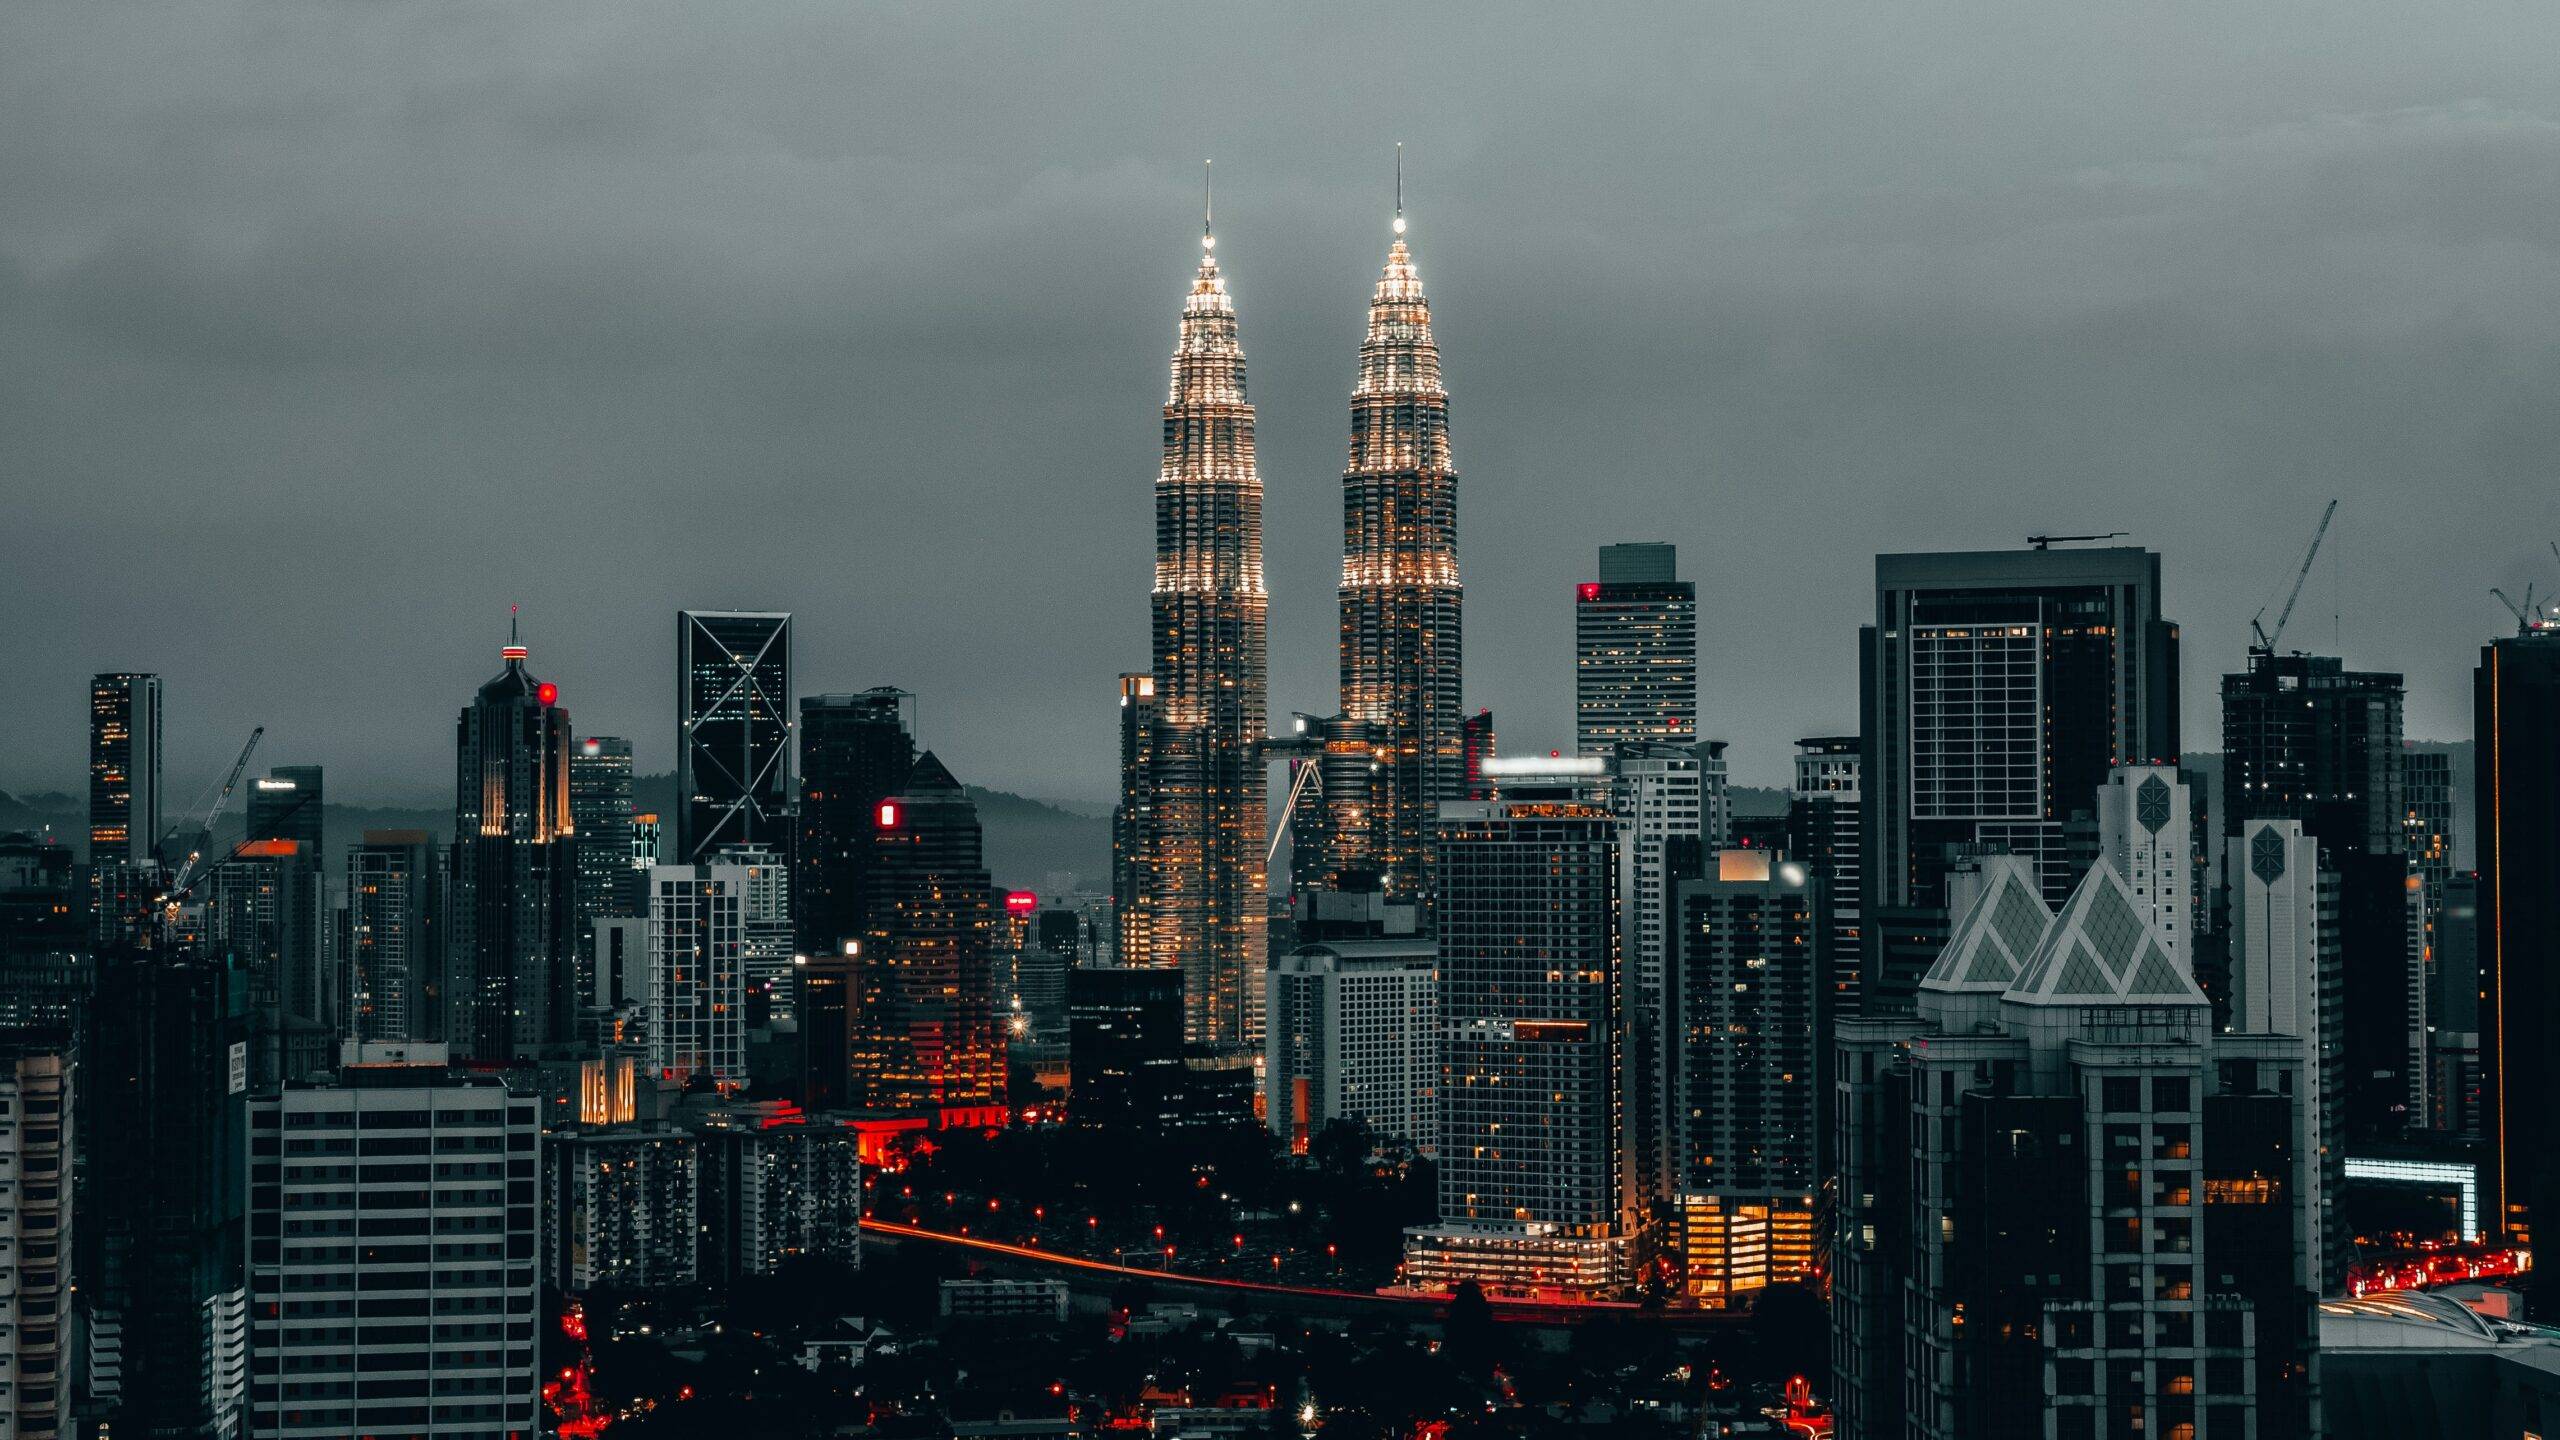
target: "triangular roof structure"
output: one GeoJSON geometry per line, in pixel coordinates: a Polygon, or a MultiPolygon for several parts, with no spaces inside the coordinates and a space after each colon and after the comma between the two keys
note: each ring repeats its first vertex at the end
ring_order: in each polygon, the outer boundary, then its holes
{"type": "Polygon", "coordinates": [[[2158,1006],[2203,1006],[2209,1003],[2192,980],[2169,957],[2164,939],[2136,902],[2112,862],[2102,857],[2093,865],[2045,933],[2031,960],[2004,997],[2008,1001],[2029,1004],[2112,1004],[2158,1006]]]}
{"type": "Polygon", "coordinates": [[[940,794],[961,794],[963,788],[935,753],[929,750],[918,757],[902,787],[904,797],[922,797],[940,794]]]}
{"type": "Polygon", "coordinates": [[[1920,989],[1945,993],[2004,993],[2024,970],[2055,916],[2042,899],[2032,862],[2021,857],[1995,856],[1983,861],[1983,888],[1952,930],[1950,940],[1921,981],[1920,989]]]}

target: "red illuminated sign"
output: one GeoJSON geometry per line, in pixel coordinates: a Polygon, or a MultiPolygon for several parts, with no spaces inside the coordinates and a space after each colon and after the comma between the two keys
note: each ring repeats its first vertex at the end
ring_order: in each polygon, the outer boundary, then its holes
{"type": "Polygon", "coordinates": [[[1596,582],[1581,582],[1577,587],[1578,595],[1581,601],[1593,601],[1600,597],[1601,585],[1596,582]]]}
{"type": "Polygon", "coordinates": [[[1029,913],[1037,908],[1038,900],[1035,892],[1024,890],[1015,890],[1007,893],[1005,900],[1005,907],[1010,913],[1023,914],[1029,913]]]}
{"type": "Polygon", "coordinates": [[[899,826],[901,817],[900,806],[894,801],[880,803],[877,809],[877,823],[880,829],[893,829],[899,826]]]}

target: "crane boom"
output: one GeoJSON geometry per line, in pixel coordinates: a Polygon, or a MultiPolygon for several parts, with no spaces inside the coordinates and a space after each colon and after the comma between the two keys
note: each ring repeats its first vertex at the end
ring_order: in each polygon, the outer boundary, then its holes
{"type": "Polygon", "coordinates": [[[172,881],[171,894],[181,894],[206,849],[210,846],[213,831],[263,735],[263,726],[257,726],[251,733],[199,825],[194,842],[172,881]]]}
{"type": "Polygon", "coordinates": [[[2256,638],[2255,653],[2272,655],[2295,607],[2339,503],[2335,498],[2328,502],[2272,631],[2261,626],[2255,616],[2251,623],[2256,638]]]}
{"type": "Polygon", "coordinates": [[[2027,545],[2039,551],[2048,549],[2052,544],[2059,543],[2099,541],[2120,538],[2128,532],[2118,532],[2069,535],[2037,534],[2026,537],[2027,545]]]}

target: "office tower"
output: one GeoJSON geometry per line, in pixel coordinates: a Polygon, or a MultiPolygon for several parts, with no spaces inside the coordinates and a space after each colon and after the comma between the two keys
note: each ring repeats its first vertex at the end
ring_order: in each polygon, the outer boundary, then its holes
{"type": "MultiPolygon", "coordinates": [[[[100,1002],[90,1013],[80,1084],[85,1156],[76,1202],[81,1214],[75,1267],[88,1315],[90,1412],[116,1435],[168,1440],[239,1435],[246,1374],[247,1308],[242,1240],[243,1166],[252,1150],[244,1126],[248,1077],[246,991],[233,968],[191,952],[121,948],[102,956],[100,1002]]],[[[271,1139],[256,1152],[271,1164],[279,1149],[271,1139]]]]}
{"type": "Polygon", "coordinates": [[[2444,904],[2436,914],[2436,969],[2430,1002],[2432,1071],[2429,1092],[2433,1107],[2433,1129],[2472,1141],[2484,1138],[2489,1127],[2484,1122],[2489,1095],[2481,1067],[2484,985],[2479,914],[2479,872],[2455,872],[2446,880],[2444,904]]]}
{"type": "Polygon", "coordinates": [[[511,1095],[498,1076],[451,1073],[441,1064],[356,1064],[329,1085],[295,1085],[250,1100],[250,1433],[262,1437],[353,1437],[382,1434],[533,1434],[537,1423],[539,1101],[511,1095]],[[298,1156],[417,1156],[408,1164],[293,1163],[298,1156]],[[412,1173],[431,1158],[438,1184],[424,1184],[412,1173]]]}
{"type": "Polygon", "coordinates": [[[9,1322],[0,1329],[0,1434],[32,1440],[66,1434],[65,1417],[76,1412],[79,1314],[74,1302],[75,1248],[81,1214],[73,1194],[76,1070],[73,1034],[67,1028],[47,1027],[0,1034],[0,1105],[12,1123],[0,1128],[0,1165],[11,1182],[0,1193],[0,1232],[9,1242],[0,1257],[0,1313],[9,1322]]]}
{"type": "Polygon", "coordinates": [[[2097,858],[2056,916],[2045,911],[2031,857],[1995,857],[1954,926],[1954,938],[1916,987],[1916,1016],[1843,1021],[1836,1109],[1840,1163],[1833,1241],[1834,1414],[1840,1436],[1964,1440],[1995,1436],[2307,1436],[2319,1433],[2312,1381],[2311,1160],[2295,1147],[2302,1053],[2291,1036],[2214,1035],[2208,1000],[2176,966],[2111,862],[2097,858]]]}
{"type": "Polygon", "coordinates": [[[1131,1134],[1159,1127],[1173,1115],[1183,1070],[1181,974],[1161,968],[1080,968],[1070,973],[1068,985],[1070,1040],[1070,1123],[1081,1129],[1131,1134]]]}
{"type": "Polygon", "coordinates": [[[502,651],[503,671],[481,687],[456,720],[457,798],[450,867],[443,1036],[456,1060],[502,1063],[571,1037],[582,991],[576,901],[576,857],[569,803],[569,772],[573,741],[569,714],[557,704],[557,686],[535,680],[526,667],[530,652],[512,640],[502,651]]]}
{"type": "Polygon", "coordinates": [[[2560,1206],[2560,1063],[2560,951],[2560,750],[2551,739],[2560,732],[2560,623],[2534,621],[2484,647],[2474,675],[2475,807],[2478,872],[2477,929],[2483,1000],[2478,1063],[2486,1086],[2484,1127],[2497,1157],[2494,1212],[2510,1238],[2530,1244],[2538,1222],[2560,1206]]]}
{"type": "Polygon", "coordinates": [[[245,839],[252,842],[264,840],[290,840],[298,842],[310,864],[325,862],[324,777],[322,766],[280,766],[252,782],[246,801],[245,839]]]}
{"type": "Polygon", "coordinates": [[[1818,960],[1824,927],[1820,884],[1804,866],[1766,850],[1727,849],[1706,878],[1683,881],[1677,888],[1677,1012],[1672,1203],[1678,1226],[1683,1295],[1705,1308],[1725,1308],[1772,1284],[1804,1281],[1817,1271],[1817,1195],[1823,1179],[1820,1136],[1828,1120],[1828,1059],[1820,1050],[1827,1007],[1818,960]]]}
{"type": "Polygon", "coordinates": [[[346,1036],[359,1041],[431,1040],[443,976],[441,956],[443,853],[424,830],[368,830],[347,855],[347,971],[346,1036]]]}
{"type": "Polygon", "coordinates": [[[851,1026],[849,1102],[858,1108],[930,1113],[942,1127],[1004,1124],[1006,1087],[1005,1037],[993,1014],[992,903],[976,807],[938,757],[928,750],[917,759],[900,794],[882,800],[875,809],[865,934],[861,943],[851,1026]]]}
{"type": "Polygon", "coordinates": [[[608,1012],[639,1012],[649,1005],[648,937],[649,921],[644,917],[615,917],[597,921],[592,932],[592,946],[588,968],[594,986],[586,1001],[591,1007],[608,1012]]]}
{"type": "Polygon", "coordinates": [[[1697,609],[1694,583],[1676,578],[1676,548],[1668,543],[1603,545],[1599,552],[1599,579],[1578,584],[1575,623],[1576,750],[1583,754],[1600,754],[1621,743],[1695,743],[1698,723],[1697,609]]]}
{"type": "Polygon", "coordinates": [[[693,1129],[699,1151],[702,1280],[716,1287],[732,1286],[745,1277],[772,1274],[786,1262],[804,1256],[858,1266],[861,1258],[862,1182],[858,1132],[848,1127],[804,1113],[787,1101],[725,1102],[713,1108],[693,1129]]]}
{"type": "MultiPolygon", "coordinates": [[[[83,1022],[96,979],[94,954],[101,944],[94,934],[71,848],[20,833],[0,834],[0,1030],[34,1026],[76,1027],[83,1022]]],[[[110,865],[107,872],[119,875],[148,874],[137,867],[110,865]]]]}
{"type": "Polygon", "coordinates": [[[774,852],[757,846],[723,846],[709,857],[711,863],[741,870],[744,889],[742,972],[750,1013],[756,1016],[788,1018],[795,996],[792,976],[793,932],[788,868],[774,852]]]}
{"type": "MultiPolygon", "coordinates": [[[[1622,824],[1617,857],[1624,1014],[1629,1052],[1638,1080],[1627,1101],[1632,1119],[1639,1183],[1648,1198],[1668,1199],[1676,1185],[1674,1149],[1680,1023],[1672,896],[1686,857],[1704,857],[1702,767],[1693,747],[1664,743],[1622,742],[1603,756],[1612,774],[1593,789],[1606,796],[1622,824]]],[[[1685,870],[1694,877],[1700,866],[1692,859],[1685,870]]]]}
{"type": "Polygon", "coordinates": [[[205,940],[216,951],[242,966],[249,984],[253,1034],[252,1073],[261,1087],[329,1064],[342,1024],[343,997],[331,942],[334,930],[321,869],[305,854],[302,840],[272,839],[245,842],[213,867],[205,886],[205,940]]]}
{"type": "Polygon", "coordinates": [[[578,739],[568,762],[571,825],[576,841],[576,908],[582,941],[593,922],[604,917],[628,917],[639,913],[645,904],[639,872],[631,863],[629,839],[633,819],[631,742],[624,737],[594,736],[578,739]]]}
{"type": "MultiPolygon", "coordinates": [[[[1341,715],[1317,716],[1301,713],[1294,716],[1291,731],[1267,744],[1266,755],[1286,758],[1292,892],[1327,890],[1364,893],[1384,883],[1367,850],[1373,818],[1385,803],[1386,772],[1368,725],[1341,715]]],[[[1399,903],[1412,903],[1414,896],[1397,896],[1399,903]]]]}
{"type": "Polygon", "coordinates": [[[706,864],[660,866],[650,872],[647,969],[649,995],[645,1026],[652,1070],[663,1079],[685,1081],[700,1077],[721,1090],[733,1089],[746,1083],[744,957],[747,878],[741,866],[706,864]]]}
{"type": "MultiPolygon", "coordinates": [[[[2403,849],[2411,874],[2410,945],[2416,989],[2410,1009],[2410,1030],[2417,1049],[2412,1067],[2411,1124],[2440,1130],[2443,1107],[2435,1091],[2442,1077],[2435,1037],[2443,1028],[2439,1012],[2447,987],[2442,983],[2444,918],[2453,871],[2453,786],[2450,757],[2446,752],[2404,749],[2401,758],[2403,809],[2403,849]]],[[[2476,1034],[2477,988],[2475,983],[2465,1011],[2476,1021],[2466,1028],[2476,1034]]]]}
{"type": "Polygon", "coordinates": [[[2144,917],[2158,932],[2171,962],[2193,979],[2192,928],[2194,914],[2192,829],[2189,792],[2175,766],[2124,766],[2113,770],[2097,793],[2099,849],[2125,881],[2144,917]]]}
{"type": "Polygon", "coordinates": [[[866,924],[863,901],[875,806],[902,786],[914,759],[914,696],[887,686],[859,693],[805,696],[800,703],[797,845],[794,852],[791,901],[798,951],[814,956],[838,951],[844,940],[861,936],[866,924]]]}
{"type": "Polygon", "coordinates": [[[693,1135],[669,1126],[635,1125],[556,1131],[542,1145],[547,1210],[543,1256],[544,1282],[574,1296],[605,1289],[623,1292],[690,1287],[699,1281],[698,1150],[693,1135]]]}
{"type": "MultiPolygon", "coordinates": [[[[2178,755],[2177,627],[2161,617],[2160,557],[2143,549],[2114,548],[1878,555],[1876,624],[1861,631],[1862,780],[1868,889],[1862,903],[1871,982],[1886,979],[1885,937],[1898,932],[1945,934],[1947,870],[1965,854],[2007,852],[2035,857],[2047,902],[2058,903],[2078,878],[2066,827],[2093,814],[2097,792],[2114,766],[2174,762],[2178,755]]],[[[1869,1004],[1909,1003],[1909,990],[1877,994],[1872,982],[1869,1004]]]]}
{"type": "Polygon", "coordinates": [[[678,615],[678,698],[677,845],[673,863],[696,863],[722,845],[753,844],[779,849],[787,844],[791,713],[790,614],[686,610],[678,615]]]}
{"type": "Polygon", "coordinates": [[[114,672],[94,675],[91,687],[89,813],[91,863],[102,867],[110,861],[134,864],[152,860],[162,832],[162,684],[158,675],[114,672]]]}
{"type": "Polygon", "coordinates": [[[1497,740],[1493,712],[1488,708],[1481,708],[1461,723],[1461,742],[1463,794],[1457,798],[1478,801],[1490,800],[1492,792],[1484,774],[1484,763],[1496,755],[1497,740]]]}
{"type": "Polygon", "coordinates": [[[1155,963],[1154,903],[1162,888],[1158,875],[1161,850],[1157,835],[1155,747],[1158,715],[1153,676],[1126,672],[1119,677],[1120,799],[1112,814],[1114,925],[1114,956],[1123,964],[1155,963]]]}
{"type": "MultiPolygon", "coordinates": [[[[1862,922],[1861,899],[1862,810],[1860,738],[1853,735],[1800,738],[1789,799],[1786,852],[1809,870],[1828,920],[1818,943],[1818,968],[1828,995],[1827,1012],[1834,1017],[1858,1014],[1861,991],[1862,922]]],[[[1821,1048],[1827,1056],[1830,1047],[1826,1035],[1821,1048]]]]}
{"type": "Polygon", "coordinates": [[[1123,677],[1123,811],[1129,825],[1123,963],[1179,965],[1185,971],[1186,1025],[1193,1042],[1230,1051],[1258,1045],[1266,914],[1266,778],[1259,749],[1266,727],[1266,607],[1261,554],[1261,491],[1235,306],[1218,271],[1213,237],[1204,232],[1202,257],[1179,322],[1155,488],[1156,544],[1150,607],[1151,681],[1135,695],[1123,677]]]}
{"type": "Polygon", "coordinates": [[[1340,1119],[1364,1124],[1380,1147],[1400,1142],[1428,1155],[1436,1142],[1435,1099],[1439,1075],[1435,948],[1430,939],[1408,936],[1316,940],[1270,962],[1264,1111],[1268,1126],[1294,1154],[1304,1154],[1328,1125],[1340,1119]]]}
{"type": "Polygon", "coordinates": [[[2424,953],[2410,942],[2412,900],[2403,791],[2402,677],[2395,673],[2347,672],[2336,657],[2251,651],[2248,671],[2223,676],[2224,788],[2222,823],[2226,849],[2257,819],[2298,819],[2323,852],[2321,865],[2335,874],[2346,1048],[2344,1089],[2336,1096],[2349,1135],[2360,1140],[2396,1138],[2424,1117],[2410,1108],[2424,1068],[2411,1036],[2422,1028],[2424,953]]]}
{"type": "Polygon", "coordinates": [[[853,1020],[861,979],[859,941],[846,941],[838,948],[801,957],[795,962],[798,990],[796,999],[797,1041],[800,1059],[799,1102],[812,1111],[838,1110],[850,1104],[853,1020]]]}
{"type": "Polygon", "coordinates": [[[2324,849],[2299,820],[2253,820],[2228,856],[2234,904],[2232,1027],[2238,1033],[2284,1035],[2302,1048],[2297,1152],[2313,1159],[2308,1170],[2312,1252],[2319,1260],[2321,1294],[2340,1293],[2352,1243],[2336,1212],[2343,1186],[2350,1072],[2336,874],[2323,868],[2324,849]]]}
{"type": "Polygon", "coordinates": [[[1617,818],[1602,807],[1568,799],[1506,797],[1491,803],[1452,802],[1444,807],[1438,833],[1440,1005],[1443,1039],[1438,1153],[1440,1220],[1406,1230],[1406,1283],[1431,1290],[1477,1280],[1486,1290],[1600,1298],[1631,1286],[1641,1215],[1623,1130],[1622,996],[1618,949],[1617,818]]]}
{"type": "Polygon", "coordinates": [[[1461,726],[1461,588],[1456,546],[1457,477],[1451,465],[1446,399],[1427,301],[1409,255],[1400,204],[1391,249],[1371,303],[1353,400],[1349,463],[1344,476],[1344,559],[1339,595],[1340,712],[1364,728],[1378,768],[1377,803],[1363,814],[1357,832],[1341,839],[1345,860],[1382,877],[1390,898],[1430,901],[1436,803],[1459,798],[1465,788],[1461,726]]]}
{"type": "Polygon", "coordinates": [[[644,871],[654,868],[663,858],[663,833],[660,817],[653,812],[634,815],[630,828],[630,863],[635,870],[644,871]]]}

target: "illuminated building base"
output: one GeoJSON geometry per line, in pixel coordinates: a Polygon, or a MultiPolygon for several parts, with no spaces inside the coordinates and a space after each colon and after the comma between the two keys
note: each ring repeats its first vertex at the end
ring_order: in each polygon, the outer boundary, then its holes
{"type": "Polygon", "coordinates": [[[1445,1293],[1470,1280],[1490,1295],[1554,1301],[1611,1299],[1628,1293],[1634,1284],[1634,1247],[1631,1236],[1572,1236],[1553,1233],[1552,1227],[1521,1225],[1410,1226],[1405,1233],[1405,1254],[1401,1284],[1410,1289],[1445,1293]]]}
{"type": "Polygon", "coordinates": [[[1749,1195],[1686,1191],[1679,1197],[1677,1246],[1684,1298],[1698,1308],[1723,1309],[1747,1302],[1746,1297],[1769,1286],[1810,1279],[1814,1273],[1817,1219],[1812,1195],[1749,1195]]]}

